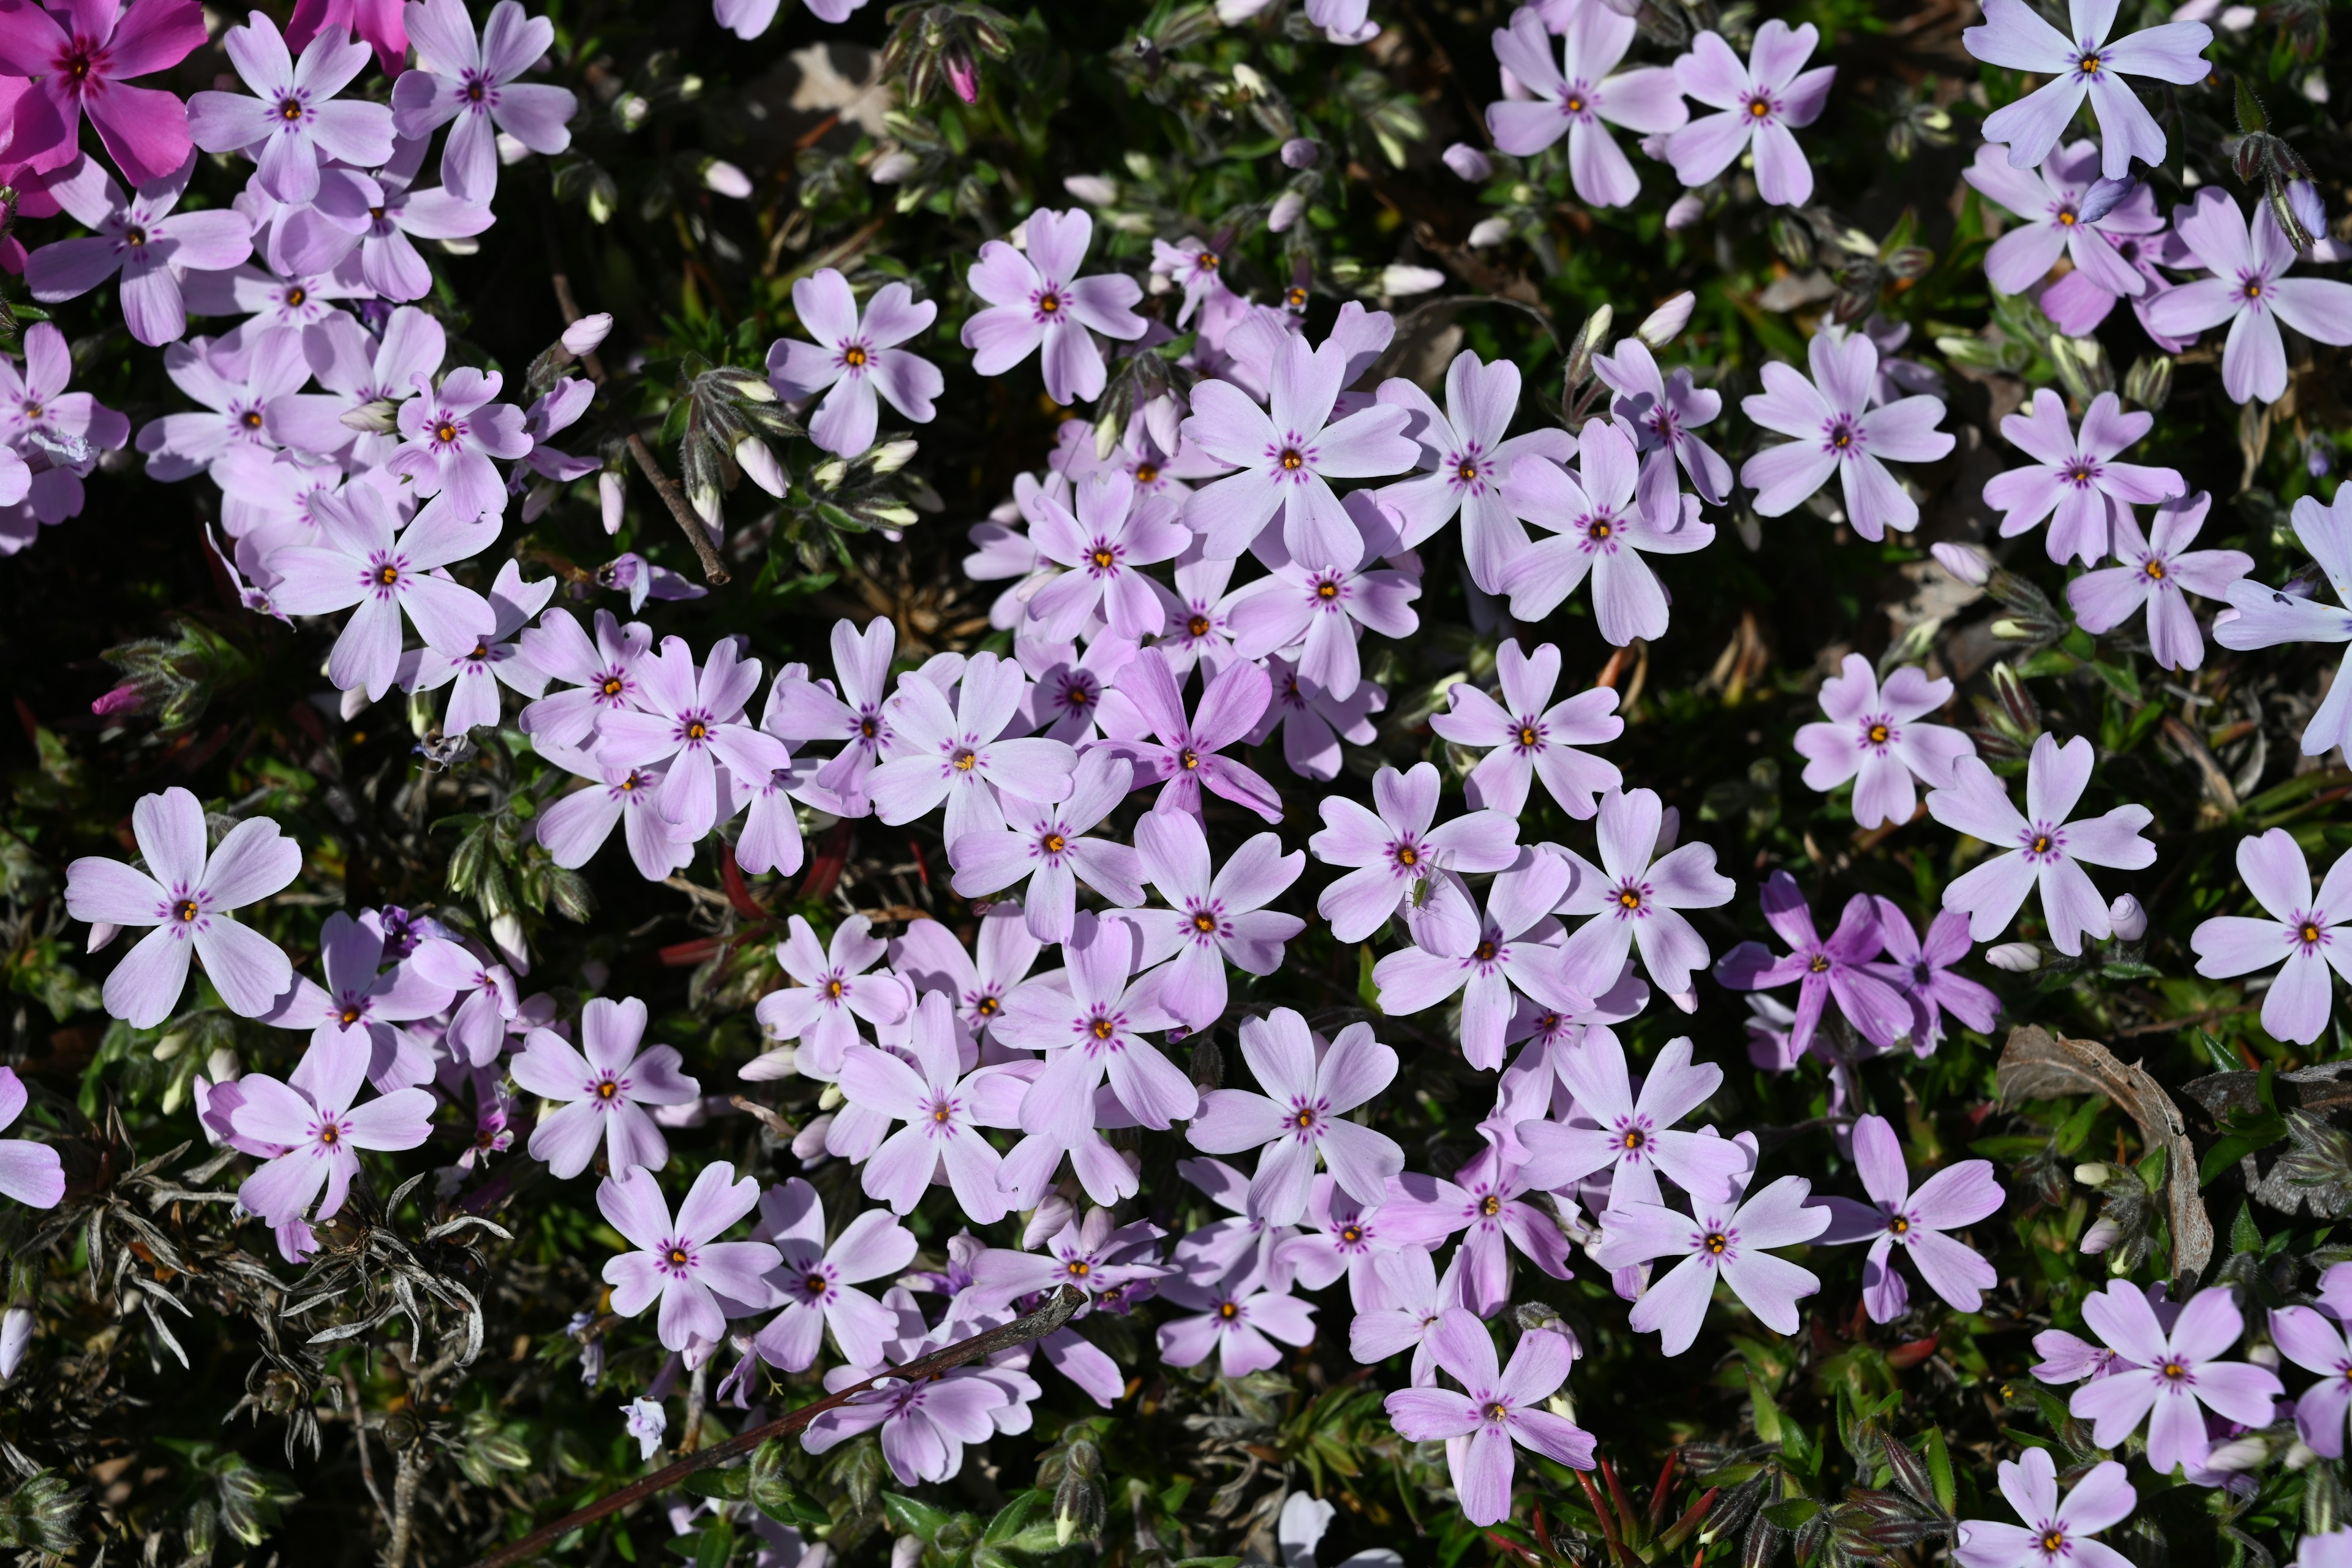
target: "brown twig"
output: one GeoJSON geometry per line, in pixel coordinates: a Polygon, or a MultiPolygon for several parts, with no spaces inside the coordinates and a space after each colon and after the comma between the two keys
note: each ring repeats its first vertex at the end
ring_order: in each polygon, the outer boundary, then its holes
{"type": "Polygon", "coordinates": [[[342,1377],[349,1401],[354,1437],[358,1447],[359,1466],[366,1489],[389,1530],[394,1519],[375,1479],[366,1431],[365,1415],[359,1382],[352,1366],[348,1363],[343,1367],[342,1377]]]}
{"type": "Polygon", "coordinates": [[[505,1568],[531,1559],[565,1534],[677,1486],[686,1476],[756,1449],[768,1439],[798,1433],[823,1413],[846,1404],[884,1381],[917,1381],[991,1354],[1043,1338],[1070,1320],[1086,1298],[1073,1287],[1063,1287],[1043,1307],[1019,1319],[895,1368],[682,1458],[661,1470],[535,1531],[520,1541],[476,1562],[471,1568],[505,1568]]]}

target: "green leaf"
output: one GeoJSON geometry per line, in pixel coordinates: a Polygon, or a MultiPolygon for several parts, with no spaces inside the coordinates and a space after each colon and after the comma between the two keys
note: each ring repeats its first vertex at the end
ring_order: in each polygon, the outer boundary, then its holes
{"type": "Polygon", "coordinates": [[[1802,1524],[1820,1511],[1822,1506],[1819,1500],[1811,1497],[1797,1497],[1769,1505],[1762,1510],[1764,1517],[1780,1529],[1792,1530],[1802,1524]]]}
{"type": "Polygon", "coordinates": [[[1190,1476],[1180,1476],[1177,1480],[1160,1494],[1158,1500],[1161,1511],[1173,1516],[1181,1509],[1194,1485],[1194,1479],[1190,1476]]]}
{"type": "Polygon", "coordinates": [[[2286,1138],[2287,1125],[2284,1118],[2273,1112],[2252,1117],[2232,1117],[2223,1123],[2227,1135],[2216,1142],[2200,1160],[2199,1184],[2201,1188],[2232,1167],[2245,1155],[2286,1138]]]}
{"type": "Polygon", "coordinates": [[[1751,1365],[1746,1372],[1750,1395],[1754,1425],[1760,1441],[1776,1444],[1782,1442],[1784,1424],[1780,1414],[1769,1390],[1751,1365]]]}
{"type": "Polygon", "coordinates": [[[1949,1516],[1956,1508],[1956,1481],[1950,1456],[1943,1433],[1939,1426],[1930,1426],[1925,1435],[1925,1456],[1931,1476],[1934,1492],[1939,1508],[1949,1516]]]}
{"type": "Polygon", "coordinates": [[[683,1489],[695,1495],[709,1498],[740,1500],[747,1495],[749,1472],[741,1468],[699,1470],[688,1476],[682,1483],[683,1489]]]}
{"type": "Polygon", "coordinates": [[[881,1497],[886,1515],[898,1533],[914,1535],[928,1543],[933,1542],[940,1530],[948,1523],[951,1516],[945,1511],[902,1494],[885,1491],[881,1497]]]}
{"type": "Polygon", "coordinates": [[[2231,1228],[2230,1242],[2232,1254],[2263,1251],[2263,1238],[2254,1220],[2250,1202],[2242,1205],[2231,1228]]]}

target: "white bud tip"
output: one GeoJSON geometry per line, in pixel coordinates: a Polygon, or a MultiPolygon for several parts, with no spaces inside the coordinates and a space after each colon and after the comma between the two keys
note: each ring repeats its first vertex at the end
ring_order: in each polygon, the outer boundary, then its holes
{"type": "Polygon", "coordinates": [[[613,318],[609,313],[601,312],[592,315],[584,316],[566,328],[561,338],[564,348],[574,356],[583,356],[595,351],[609,334],[613,325],[613,318]]]}
{"type": "Polygon", "coordinates": [[[1931,544],[1931,552],[1940,566],[1956,579],[1969,585],[1981,587],[1990,580],[1992,564],[1986,554],[1973,547],[1948,542],[1931,544]]]}
{"type": "Polygon", "coordinates": [[[2037,946],[2029,942],[2010,942],[1997,945],[1988,950],[1985,959],[1995,967],[2008,972],[2020,973],[2030,973],[2040,966],[2042,958],[2037,946]]]}
{"type": "Polygon", "coordinates": [[[707,188],[719,195],[741,199],[751,195],[753,188],[750,177],[736,165],[722,160],[715,160],[703,171],[703,182],[707,188]]]}
{"type": "Polygon", "coordinates": [[[2145,935],[2148,922],[2147,913],[2137,899],[2128,893],[2115,899],[2110,907],[2109,915],[2115,936],[2122,942],[2137,942],[2145,935]]]}
{"type": "Polygon", "coordinates": [[[1694,293],[1686,290],[1667,300],[1646,317],[1636,330],[1636,334],[1643,342],[1653,350],[1663,350],[1686,327],[1695,310],[1696,298],[1694,293]]]}

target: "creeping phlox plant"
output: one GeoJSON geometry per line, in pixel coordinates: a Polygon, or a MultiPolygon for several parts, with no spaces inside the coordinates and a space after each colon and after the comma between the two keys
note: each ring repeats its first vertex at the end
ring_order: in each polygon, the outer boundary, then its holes
{"type": "Polygon", "coordinates": [[[1723,6],[1713,0],[1226,0],[999,13],[976,0],[553,4],[315,0],[231,16],[182,0],[0,1],[0,563],[23,751],[0,834],[13,1018],[0,1079],[0,1542],[36,1562],[547,1561],[948,1564],[1654,1564],[2338,1568],[2351,1561],[2352,1137],[2336,979],[2352,979],[2352,672],[2298,645],[2352,643],[2351,360],[2342,58],[2324,3],[1723,6]]]}

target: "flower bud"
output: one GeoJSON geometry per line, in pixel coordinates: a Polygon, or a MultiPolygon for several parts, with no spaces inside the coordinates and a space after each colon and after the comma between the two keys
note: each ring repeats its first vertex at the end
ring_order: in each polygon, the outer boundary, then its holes
{"type": "Polygon", "coordinates": [[[506,911],[493,917],[489,928],[491,941],[508,965],[519,973],[529,973],[529,963],[527,940],[520,919],[513,911],[506,911]]]}
{"type": "Polygon", "coordinates": [[[1931,545],[1931,553],[1939,565],[1957,580],[1971,586],[1983,587],[1990,580],[1992,569],[1990,557],[1975,547],[1948,542],[1937,542],[1931,545]]]}
{"type": "Polygon", "coordinates": [[[927,1543],[919,1536],[908,1534],[897,1537],[893,1542],[890,1557],[890,1568],[919,1568],[927,1543]]]}
{"type": "Polygon", "coordinates": [[[805,1162],[824,1156],[830,1128],[835,1119],[833,1113],[827,1112],[811,1119],[793,1140],[791,1146],[794,1156],[805,1162]]]}
{"type": "Polygon", "coordinates": [[[2030,973],[2040,967],[2042,959],[2039,949],[2034,943],[2019,942],[2000,944],[1987,950],[1986,960],[1996,968],[2011,973],[2030,973]]]}
{"type": "Polygon", "coordinates": [[[1592,360],[1608,339],[1613,321],[1613,310],[1604,303],[1584,321],[1570,347],[1565,375],[1565,385],[1570,395],[1591,378],[1592,360]]]}
{"type": "Polygon", "coordinates": [[[1040,1201],[1024,1227],[1021,1245],[1024,1248],[1033,1248],[1056,1235],[1077,1217],[1077,1209],[1069,1198],[1050,1191],[1040,1201]]]}
{"type": "Polygon", "coordinates": [[[967,105],[975,104],[979,96],[976,62],[967,55],[959,51],[950,56],[946,63],[950,83],[956,95],[967,105]]]}
{"type": "Polygon", "coordinates": [[[1120,195],[1120,187],[1117,182],[1106,176],[1092,174],[1077,174],[1066,177],[1064,183],[1066,192],[1073,197],[1092,205],[1109,205],[1117,203],[1120,195]]]}
{"type": "Polygon", "coordinates": [[[2119,1223],[2112,1218],[2104,1216],[2092,1225],[2084,1234],[2079,1245],[2079,1250],[2085,1255],[2096,1255],[2105,1253],[2122,1238],[2123,1231],[2119,1223]]]}
{"type": "Polygon", "coordinates": [[[789,488],[789,479],[770,447],[757,437],[746,436],[735,445],[733,456],[747,478],[772,497],[783,498],[789,488]]]}
{"type": "Polygon", "coordinates": [[[2104,1186],[2116,1173],[2114,1167],[2100,1162],[2089,1162],[2076,1165],[2073,1175],[2079,1184],[2097,1189],[2104,1186]]]}
{"type": "Polygon", "coordinates": [[[1502,243],[1510,237],[1511,220],[1500,216],[1486,217],[1475,225],[1468,237],[1467,243],[1472,248],[1486,248],[1502,243]]]}
{"type": "Polygon", "coordinates": [[[86,953],[95,953],[109,945],[120,935],[122,929],[120,925],[100,921],[91,924],[87,941],[86,953]]]}
{"type": "Polygon", "coordinates": [[[2168,401],[2171,388],[2175,362],[2170,355],[2144,356],[2137,361],[2125,378],[2123,395],[2127,402],[2150,412],[2159,411],[2168,401]]]}
{"type": "Polygon", "coordinates": [[[1455,142],[1445,149],[1442,158],[1447,167],[1462,180],[1473,182],[1482,182],[1490,177],[1494,169],[1491,161],[1485,153],[1465,143],[1455,142]]]}
{"type": "Polygon", "coordinates": [[[1308,138],[1293,138],[1283,144],[1279,155],[1283,165],[1295,170],[1303,170],[1313,166],[1319,159],[1320,148],[1318,143],[1308,138]]]}
{"type": "Polygon", "coordinates": [[[385,435],[395,432],[397,404],[390,398],[379,398],[347,410],[338,416],[339,423],[345,427],[365,434],[385,435]]]}
{"type": "Polygon", "coordinates": [[[920,446],[916,440],[903,438],[885,443],[873,449],[869,464],[871,471],[877,476],[896,473],[916,456],[920,446]]]}
{"type": "Polygon", "coordinates": [[[29,1309],[18,1306],[10,1308],[0,1318],[0,1384],[5,1384],[12,1378],[25,1358],[36,1324],[34,1314],[29,1309]]]}
{"type": "Polygon", "coordinates": [[[625,480],[620,470],[608,468],[600,473],[598,482],[600,508],[603,524],[608,536],[617,534],[625,520],[625,480]]]}
{"type": "Polygon", "coordinates": [[[1444,286],[1446,275],[1434,268],[1393,263],[1382,269],[1378,292],[1393,297],[1410,296],[1431,292],[1444,286]]]}
{"type": "Polygon", "coordinates": [[[1658,307],[1637,327],[1635,335],[1653,351],[1663,351],[1686,327],[1695,310],[1696,295],[1688,289],[1677,294],[1658,307]]]}
{"type": "Polygon", "coordinates": [[[880,184],[894,184],[901,183],[919,168],[921,160],[903,150],[894,150],[878,157],[869,168],[868,176],[873,183],[880,184]]]}
{"type": "Polygon", "coordinates": [[[584,356],[595,351],[606,338],[612,329],[614,318],[605,311],[582,317],[564,330],[561,340],[565,349],[575,356],[584,356]]]}
{"type": "Polygon", "coordinates": [[[1294,226],[1304,212],[1307,205],[1306,196],[1296,191],[1286,191],[1275,201],[1267,219],[1267,226],[1270,232],[1278,233],[1286,232],[1294,226]]]}
{"type": "Polygon", "coordinates": [[[826,490],[836,490],[847,476],[847,464],[837,458],[820,464],[810,474],[814,482],[826,490]]]}
{"type": "Polygon", "coordinates": [[[2270,1444],[2266,1438],[2251,1434],[2231,1442],[2216,1446],[2209,1451],[2205,1468],[2215,1472],[2232,1473],[2254,1469],[2266,1463],[2270,1456],[2270,1444]]]}
{"type": "Polygon", "coordinates": [[[1669,232],[1677,232],[1696,223],[1704,214],[1704,204],[1696,194],[1686,192],[1669,205],[1663,226],[1669,232]]]}
{"type": "Polygon", "coordinates": [[[712,160],[702,170],[702,179],[704,186],[716,194],[739,199],[750,197],[754,187],[750,178],[740,168],[724,160],[712,160]]]}
{"type": "Polygon", "coordinates": [[[2148,922],[2145,910],[2133,895],[2126,893],[2114,900],[2110,905],[2109,915],[2115,936],[2121,942],[2137,942],[2145,935],[2148,922]]]}

